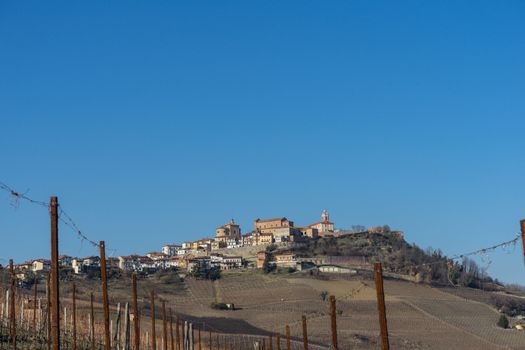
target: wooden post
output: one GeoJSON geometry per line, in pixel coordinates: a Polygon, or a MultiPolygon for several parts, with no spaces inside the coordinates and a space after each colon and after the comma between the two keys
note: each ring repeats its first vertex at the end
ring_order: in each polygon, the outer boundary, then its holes
{"type": "Polygon", "coordinates": [[[11,341],[14,350],[18,349],[17,348],[17,344],[16,323],[16,284],[14,268],[13,261],[11,258],[9,261],[9,266],[11,278],[11,287],[10,314],[10,325],[11,333],[10,331],[11,341]]]}
{"type": "Polygon", "coordinates": [[[134,327],[134,336],[135,350],[139,350],[140,348],[140,329],[139,314],[137,296],[137,278],[135,273],[133,273],[132,276],[132,291],[133,305],[134,327]]]}
{"type": "Polygon", "coordinates": [[[177,350],[181,350],[181,344],[180,327],[180,320],[178,316],[177,315],[176,328],[176,338],[177,350]]]}
{"type": "Polygon", "coordinates": [[[168,348],[168,337],[167,326],[166,309],[165,302],[163,299],[162,304],[162,311],[163,331],[163,350],[167,350],[168,348]]]}
{"type": "Polygon", "coordinates": [[[37,327],[36,326],[37,308],[37,292],[38,278],[35,278],[34,286],[34,290],[33,309],[33,313],[32,328],[36,336],[36,331],[37,327]]]}
{"type": "Polygon", "coordinates": [[[307,326],[307,322],[306,317],[304,314],[302,317],[303,339],[303,346],[304,350],[308,350],[308,343],[307,326]]]}
{"type": "Polygon", "coordinates": [[[51,234],[51,310],[51,334],[53,350],[60,350],[60,317],[59,280],[58,247],[59,249],[58,240],[58,200],[56,196],[52,196],[50,199],[51,234]]]}
{"type": "Polygon", "coordinates": [[[290,333],[290,329],[289,325],[286,325],[286,338],[287,346],[287,350],[291,350],[291,344],[290,333]]]}
{"type": "Polygon", "coordinates": [[[525,264],[525,220],[521,220],[520,222],[521,230],[521,242],[523,245],[523,261],[525,264]]]}
{"type": "Polygon", "coordinates": [[[337,350],[338,348],[337,332],[336,311],[336,303],[335,296],[330,296],[330,307],[331,323],[332,343],[332,350],[337,350]]]}
{"type": "Polygon", "coordinates": [[[125,305],[124,322],[124,350],[130,350],[131,346],[130,337],[131,337],[130,324],[130,306],[128,302],[127,301],[125,305]]]}
{"type": "Polygon", "coordinates": [[[277,350],[281,350],[281,339],[279,333],[276,338],[277,350]]]}
{"type": "Polygon", "coordinates": [[[90,312],[91,324],[90,335],[91,349],[94,350],[95,350],[95,328],[94,309],[94,296],[92,292],[90,294],[90,312]]]}
{"type": "Polygon", "coordinates": [[[382,350],[389,350],[389,344],[387,323],[385,305],[384,291],[383,284],[382,267],[381,263],[375,263],[374,267],[375,273],[375,281],[376,287],[378,308],[381,338],[382,350]]]}
{"type": "Polygon", "coordinates": [[[113,341],[117,350],[120,350],[121,348],[121,304],[117,302],[117,313],[115,323],[115,333],[113,337],[113,341]]]}
{"type": "Polygon", "coordinates": [[[201,329],[199,326],[198,333],[198,350],[202,350],[201,335],[201,329]]]}
{"type": "Polygon", "coordinates": [[[174,343],[173,324],[173,319],[172,308],[170,307],[168,307],[169,319],[169,332],[170,346],[170,350],[175,350],[174,347],[174,343]]]}
{"type": "Polygon", "coordinates": [[[104,346],[105,350],[111,350],[110,325],[109,303],[108,299],[107,280],[107,273],[105,251],[105,242],[101,240],[99,245],[100,249],[100,267],[102,283],[102,292],[104,315],[104,346]]]}
{"type": "Polygon", "coordinates": [[[150,295],[151,300],[150,304],[151,322],[151,350],[156,350],[156,335],[155,314],[155,297],[154,290],[151,290],[150,295]]]}
{"type": "Polygon", "coordinates": [[[212,332],[210,329],[209,334],[209,350],[212,350],[212,332]]]}
{"type": "Polygon", "coordinates": [[[273,339],[272,335],[270,335],[268,341],[269,339],[269,350],[273,350],[273,339]]]}
{"type": "Polygon", "coordinates": [[[72,320],[73,326],[72,324],[73,342],[73,350],[77,350],[77,333],[76,312],[76,287],[75,283],[73,283],[72,288],[72,320]]]}
{"type": "Polygon", "coordinates": [[[51,272],[49,272],[47,276],[46,286],[47,300],[47,349],[50,350],[51,348],[51,272]]]}

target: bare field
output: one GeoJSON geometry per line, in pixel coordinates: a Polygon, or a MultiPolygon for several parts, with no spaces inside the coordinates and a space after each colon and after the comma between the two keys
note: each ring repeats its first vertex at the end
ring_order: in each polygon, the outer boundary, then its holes
{"type": "MultiPolygon", "coordinates": [[[[142,307],[148,313],[149,292],[152,287],[159,298],[185,318],[206,325],[207,329],[227,333],[268,335],[272,333],[284,333],[286,324],[290,326],[292,336],[298,340],[302,337],[301,316],[307,316],[309,338],[312,343],[328,346],[330,342],[330,324],[328,302],[321,299],[321,291],[337,297],[339,343],[342,349],[379,349],[379,326],[374,281],[356,278],[319,277],[302,274],[283,274],[267,275],[251,270],[246,271],[225,272],[220,280],[214,282],[188,278],[183,281],[162,281],[154,277],[139,280],[139,294],[142,307]],[[213,310],[209,305],[213,302],[235,303],[236,311],[213,310]]],[[[385,289],[388,324],[392,349],[525,349],[525,332],[498,328],[496,324],[499,314],[486,304],[468,300],[429,286],[394,280],[385,280],[385,289]]],[[[130,287],[127,277],[110,282],[110,298],[112,303],[129,301],[130,287]]],[[[99,291],[98,281],[90,281],[81,287],[99,291]]],[[[85,298],[87,293],[80,295],[85,298]]],[[[145,320],[144,327],[149,323],[145,320]]]]}

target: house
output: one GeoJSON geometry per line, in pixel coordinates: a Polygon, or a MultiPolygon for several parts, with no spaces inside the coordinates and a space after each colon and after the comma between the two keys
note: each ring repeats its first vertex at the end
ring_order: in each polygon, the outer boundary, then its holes
{"type": "Polygon", "coordinates": [[[183,248],[182,247],[181,245],[173,244],[167,244],[162,247],[162,253],[168,256],[174,256],[178,255],[178,251],[183,248]]]}
{"type": "Polygon", "coordinates": [[[251,236],[251,245],[254,246],[263,245],[265,246],[269,245],[273,243],[273,234],[269,233],[254,232],[251,236]]]}
{"type": "Polygon", "coordinates": [[[226,248],[235,248],[240,247],[239,240],[240,239],[234,238],[229,238],[225,241],[226,245],[226,248]]]}
{"type": "Polygon", "coordinates": [[[251,246],[252,239],[252,235],[250,234],[245,234],[247,235],[242,235],[241,240],[240,242],[241,246],[251,246]]]}
{"type": "Polygon", "coordinates": [[[350,268],[337,265],[322,265],[318,267],[318,268],[320,272],[329,273],[350,274],[355,274],[358,272],[355,270],[350,268]]]}
{"type": "Polygon", "coordinates": [[[85,273],[93,271],[100,270],[100,258],[97,256],[88,256],[90,257],[80,258],[76,258],[72,259],[72,265],[71,265],[74,271],[74,273],[78,274],[85,273]]]}
{"type": "Polygon", "coordinates": [[[35,259],[37,260],[33,260],[32,265],[31,271],[36,272],[45,271],[49,271],[51,266],[51,262],[49,260],[45,259],[35,259]]]}
{"type": "Polygon", "coordinates": [[[287,237],[294,234],[295,230],[293,221],[288,220],[285,216],[280,218],[266,219],[256,219],[254,222],[254,231],[265,234],[272,234],[273,237],[287,237]]]}
{"type": "Polygon", "coordinates": [[[275,264],[279,267],[295,267],[297,262],[296,256],[294,253],[290,252],[281,252],[279,253],[274,253],[273,255],[275,260],[275,264]]]}
{"type": "Polygon", "coordinates": [[[72,266],[72,262],[74,258],[70,256],[66,255],[62,255],[58,257],[59,266],[62,267],[70,267],[72,266]]]}
{"type": "Polygon", "coordinates": [[[199,269],[201,271],[208,271],[211,267],[211,259],[212,258],[203,256],[204,257],[194,257],[188,260],[187,267],[187,271],[192,273],[195,269],[199,269]]]}
{"type": "Polygon", "coordinates": [[[234,239],[238,240],[241,239],[241,230],[239,225],[235,223],[234,219],[230,219],[232,220],[228,223],[217,228],[216,229],[216,240],[219,241],[225,241],[229,239],[234,239]]]}
{"type": "Polygon", "coordinates": [[[266,251],[259,251],[257,254],[257,258],[256,267],[259,268],[263,268],[265,260],[266,260],[267,255],[266,251]]]}
{"type": "Polygon", "coordinates": [[[243,266],[243,258],[240,256],[224,256],[223,259],[222,263],[220,265],[220,269],[222,270],[226,270],[242,268],[243,266]]]}
{"type": "Polygon", "coordinates": [[[334,232],[334,223],[329,220],[329,215],[327,211],[323,210],[321,217],[321,221],[309,225],[310,228],[318,230],[317,231],[319,236],[323,236],[334,232]]]}
{"type": "Polygon", "coordinates": [[[172,256],[167,259],[165,267],[168,268],[180,267],[179,266],[179,265],[181,258],[177,256],[172,256]]]}
{"type": "Polygon", "coordinates": [[[128,256],[120,256],[118,257],[119,261],[119,268],[123,271],[128,272],[132,272],[139,271],[140,269],[140,265],[139,256],[137,255],[130,255],[128,256]]]}

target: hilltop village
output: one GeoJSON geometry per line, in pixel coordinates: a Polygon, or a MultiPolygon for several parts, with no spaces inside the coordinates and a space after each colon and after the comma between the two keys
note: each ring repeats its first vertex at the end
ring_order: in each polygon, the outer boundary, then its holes
{"type": "MultiPolygon", "coordinates": [[[[284,217],[265,219],[256,218],[253,223],[253,231],[243,234],[239,225],[233,220],[215,229],[215,237],[164,245],[159,252],[151,252],[144,255],[131,255],[106,258],[109,269],[144,274],[150,274],[162,270],[176,269],[189,272],[196,271],[225,270],[248,268],[263,268],[266,262],[277,267],[296,268],[300,269],[304,260],[297,257],[292,249],[304,245],[308,241],[317,239],[321,237],[336,237],[365,231],[371,233],[388,233],[403,237],[402,231],[391,231],[388,226],[374,227],[365,228],[360,226],[351,230],[337,230],[332,222],[327,211],[323,210],[320,221],[304,226],[295,226],[294,222],[284,217]],[[270,262],[268,258],[269,251],[268,247],[272,247],[272,252],[270,262]]],[[[74,274],[79,275],[97,273],[100,269],[100,257],[94,256],[80,258],[63,255],[59,257],[59,263],[62,268],[70,268],[74,274]]],[[[50,270],[50,261],[46,259],[35,259],[16,266],[20,279],[23,280],[25,271],[35,273],[50,270]]],[[[347,271],[340,265],[334,265],[334,261],[343,262],[345,257],[329,257],[322,261],[327,272],[343,272],[347,271]]]]}

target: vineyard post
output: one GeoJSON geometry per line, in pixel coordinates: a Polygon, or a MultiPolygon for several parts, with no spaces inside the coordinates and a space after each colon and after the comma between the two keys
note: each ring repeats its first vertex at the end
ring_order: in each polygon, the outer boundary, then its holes
{"type": "Polygon", "coordinates": [[[51,323],[52,321],[51,330],[51,334],[53,350],[60,350],[60,318],[59,314],[60,310],[59,287],[58,245],[58,200],[56,196],[52,196],[50,199],[51,232],[51,323]]]}
{"type": "Polygon", "coordinates": [[[133,308],[133,312],[134,330],[134,334],[135,350],[139,350],[140,348],[140,333],[139,314],[137,296],[137,278],[135,273],[133,273],[132,276],[132,288],[133,308]]]}
{"type": "Polygon", "coordinates": [[[11,340],[13,345],[13,349],[16,350],[17,346],[16,339],[17,335],[16,334],[16,309],[15,311],[16,304],[15,279],[15,275],[13,261],[11,258],[9,261],[9,267],[11,278],[11,293],[10,298],[11,296],[10,305],[10,325],[11,333],[10,331],[11,340]]]}
{"type": "Polygon", "coordinates": [[[51,348],[51,273],[48,273],[47,278],[46,284],[47,304],[47,349],[50,350],[51,348]]]}
{"type": "Polygon", "coordinates": [[[277,346],[277,350],[281,350],[281,339],[279,333],[277,336],[276,342],[277,346]]]}
{"type": "Polygon", "coordinates": [[[212,332],[210,329],[209,334],[209,350],[212,350],[212,332]]]}
{"type": "Polygon", "coordinates": [[[156,350],[156,335],[155,314],[155,297],[154,290],[151,290],[150,295],[150,299],[151,299],[150,303],[151,323],[151,350],[156,350]]]}
{"type": "Polygon", "coordinates": [[[34,332],[36,331],[36,327],[37,305],[37,290],[38,278],[35,278],[34,289],[33,309],[33,314],[32,327],[34,332]]]}
{"type": "Polygon", "coordinates": [[[303,339],[303,344],[304,350],[308,350],[308,343],[307,326],[307,322],[306,317],[304,314],[302,317],[303,339]]]}
{"type": "Polygon", "coordinates": [[[177,350],[181,350],[181,343],[180,326],[180,320],[178,316],[177,315],[176,326],[176,344],[177,350]]]}
{"type": "Polygon", "coordinates": [[[272,335],[270,335],[269,338],[269,350],[273,350],[273,342],[272,335]]]}
{"type": "Polygon", "coordinates": [[[100,249],[100,267],[102,283],[102,291],[104,314],[104,342],[105,350],[111,350],[110,327],[109,303],[108,299],[107,280],[106,258],[105,255],[105,242],[101,240],[99,245],[100,249]]]}
{"type": "Polygon", "coordinates": [[[165,302],[163,299],[162,304],[162,311],[163,331],[163,350],[167,350],[168,346],[168,337],[167,328],[166,309],[165,302]]]}
{"type": "Polygon", "coordinates": [[[336,309],[336,300],[334,295],[330,296],[330,308],[331,322],[332,342],[332,346],[331,350],[336,350],[338,349],[337,330],[336,309]]]}
{"type": "Polygon", "coordinates": [[[169,314],[169,318],[170,328],[169,334],[170,332],[170,350],[175,350],[174,346],[174,342],[173,325],[173,316],[172,309],[170,306],[168,310],[169,314]]]}
{"type": "Polygon", "coordinates": [[[379,316],[380,329],[381,337],[382,350],[389,350],[389,344],[387,323],[385,305],[384,291],[383,284],[382,267],[381,263],[375,263],[374,267],[375,273],[375,280],[377,296],[377,300],[379,316]]]}
{"type": "Polygon", "coordinates": [[[95,350],[95,328],[94,309],[94,296],[92,291],[90,294],[90,310],[91,326],[90,335],[91,345],[91,349],[94,350],[95,350]]]}
{"type": "Polygon", "coordinates": [[[525,219],[520,221],[521,230],[521,234],[523,250],[524,261],[525,263],[525,219]]]}
{"type": "Polygon", "coordinates": [[[76,287],[75,283],[73,283],[72,288],[72,301],[73,305],[72,306],[72,310],[73,326],[72,324],[73,332],[73,350],[77,350],[77,332],[76,313],[76,287]]]}
{"type": "Polygon", "coordinates": [[[286,331],[286,336],[287,350],[291,350],[291,344],[290,333],[290,329],[289,325],[286,325],[285,329],[286,331]]]}
{"type": "Polygon", "coordinates": [[[199,326],[198,331],[198,350],[202,350],[201,335],[201,329],[199,326]]]}

